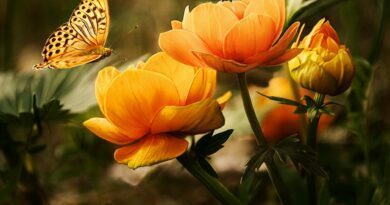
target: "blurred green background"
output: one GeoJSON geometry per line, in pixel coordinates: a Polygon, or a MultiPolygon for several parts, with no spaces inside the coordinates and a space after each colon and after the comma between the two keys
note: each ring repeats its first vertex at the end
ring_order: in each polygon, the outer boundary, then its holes
{"type": "MultiPolygon", "coordinates": [[[[134,171],[115,163],[112,157],[114,146],[94,136],[82,127],[81,123],[87,118],[100,115],[94,96],[94,79],[98,70],[107,65],[115,65],[122,68],[160,50],[157,43],[159,33],[170,29],[170,21],[182,18],[185,6],[192,8],[203,1],[189,0],[109,0],[111,19],[110,32],[106,46],[114,49],[115,53],[106,59],[71,70],[55,70],[33,71],[32,66],[41,61],[40,53],[47,36],[68,19],[72,11],[78,5],[79,0],[64,1],[52,0],[0,0],[0,198],[0,204],[214,204],[218,203],[199,182],[194,179],[174,160],[155,166],[134,171]]],[[[319,159],[330,177],[321,181],[320,204],[390,204],[390,169],[389,94],[390,38],[388,21],[390,8],[388,0],[319,0],[291,14],[294,19],[306,23],[306,33],[322,17],[328,18],[339,34],[341,39],[350,49],[355,59],[357,73],[351,88],[345,95],[338,97],[338,101],[344,105],[324,138],[319,143],[319,159]]],[[[240,100],[233,99],[232,105],[225,110],[228,124],[223,129],[236,128],[233,139],[212,161],[222,181],[241,198],[250,197],[249,204],[278,204],[277,198],[265,173],[259,172],[260,184],[240,186],[241,174],[254,146],[253,138],[245,133],[249,125],[236,121],[242,121],[240,100]],[[257,194],[253,197],[248,196],[248,189],[255,190],[257,194]]],[[[302,177],[289,167],[281,166],[286,180],[297,204],[307,204],[302,177]]],[[[251,85],[265,86],[274,73],[282,68],[252,70],[248,75],[251,85]]],[[[227,74],[219,74],[219,92],[231,90],[238,95],[235,77],[227,74]]]]}

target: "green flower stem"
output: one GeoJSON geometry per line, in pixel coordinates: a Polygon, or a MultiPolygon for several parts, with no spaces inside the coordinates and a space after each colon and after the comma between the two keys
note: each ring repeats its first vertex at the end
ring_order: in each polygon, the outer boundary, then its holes
{"type": "MultiPolygon", "coordinates": [[[[325,96],[324,94],[315,93],[314,100],[316,103],[316,107],[312,108],[314,109],[309,109],[308,113],[309,112],[316,112],[313,114],[309,114],[309,123],[307,135],[307,145],[314,149],[315,150],[316,149],[317,139],[317,130],[321,114],[318,110],[318,108],[322,106],[324,102],[325,96]]],[[[315,175],[309,175],[307,179],[307,185],[309,196],[309,204],[314,205],[318,204],[317,203],[317,194],[316,183],[316,179],[315,175]]]]}
{"type": "Polygon", "coordinates": [[[213,196],[217,198],[221,203],[221,204],[228,205],[239,205],[241,204],[238,198],[231,193],[218,179],[212,176],[211,176],[206,172],[205,172],[194,157],[191,157],[189,153],[184,153],[184,154],[178,157],[177,160],[196,178],[211,192],[213,196]]]}
{"type": "MultiPolygon", "coordinates": [[[[246,74],[244,73],[237,74],[243,102],[245,111],[249,122],[257,141],[258,145],[264,146],[268,146],[263,133],[259,122],[256,116],[255,110],[254,110],[248,89],[246,79],[246,74]]],[[[273,160],[265,161],[269,175],[279,197],[282,203],[286,205],[292,204],[290,195],[284,182],[280,174],[278,169],[273,160]]]]}
{"type": "MultiPolygon", "coordinates": [[[[309,115],[309,124],[307,136],[307,145],[314,149],[316,148],[317,131],[318,125],[320,118],[321,114],[315,107],[314,110],[312,109],[309,110],[309,112],[315,112],[315,114],[309,115]]],[[[316,107],[318,108],[322,106],[324,102],[325,96],[325,95],[317,93],[316,93],[314,97],[314,101],[316,102],[316,107]]]]}

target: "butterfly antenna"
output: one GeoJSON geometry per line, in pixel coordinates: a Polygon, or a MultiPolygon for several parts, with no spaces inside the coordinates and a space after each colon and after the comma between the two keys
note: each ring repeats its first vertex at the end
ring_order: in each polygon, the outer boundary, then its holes
{"type": "Polygon", "coordinates": [[[111,44],[114,46],[116,46],[118,42],[125,38],[125,37],[133,32],[138,29],[138,27],[140,26],[136,25],[132,27],[129,31],[119,38],[117,38],[115,42],[111,44]]]}

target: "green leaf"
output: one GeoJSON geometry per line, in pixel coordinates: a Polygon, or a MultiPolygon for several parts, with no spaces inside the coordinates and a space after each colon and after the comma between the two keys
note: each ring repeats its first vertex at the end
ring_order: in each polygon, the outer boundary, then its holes
{"type": "Polygon", "coordinates": [[[296,21],[302,20],[303,18],[307,18],[327,9],[328,8],[342,2],[346,1],[348,0],[321,0],[312,3],[304,7],[303,7],[296,12],[294,14],[290,19],[291,20],[287,23],[290,25],[296,21]]]}
{"type": "Polygon", "coordinates": [[[244,181],[249,177],[254,174],[257,169],[267,160],[271,159],[272,160],[274,153],[274,151],[265,146],[261,146],[260,148],[259,146],[255,153],[251,158],[246,165],[246,169],[245,170],[241,181],[244,181]]]}
{"type": "Polygon", "coordinates": [[[198,157],[198,162],[200,166],[201,166],[204,171],[205,171],[210,175],[216,178],[218,178],[218,174],[216,172],[210,164],[205,158],[198,157]]]}
{"type": "Polygon", "coordinates": [[[41,116],[41,120],[44,121],[59,121],[68,120],[72,115],[70,114],[70,110],[67,110],[63,109],[63,105],[61,104],[59,100],[53,100],[43,105],[42,108],[38,109],[39,111],[39,116],[41,116]]]}
{"type": "Polygon", "coordinates": [[[255,199],[261,188],[261,184],[262,184],[264,178],[262,173],[255,173],[251,175],[250,175],[245,179],[242,180],[241,183],[238,188],[238,196],[242,204],[252,204],[253,200],[255,199]]]}
{"type": "Polygon", "coordinates": [[[313,99],[309,96],[305,95],[304,97],[305,103],[306,101],[306,106],[309,107],[315,107],[316,105],[316,103],[314,99],[313,99]]]}
{"type": "Polygon", "coordinates": [[[223,145],[228,139],[231,135],[233,131],[234,130],[230,129],[223,132],[217,134],[213,136],[212,132],[204,136],[199,140],[195,146],[195,152],[197,156],[202,157],[206,157],[215,153],[223,147],[223,145]]]}
{"type": "Polygon", "coordinates": [[[317,175],[323,177],[327,178],[328,177],[327,173],[323,170],[318,161],[316,153],[312,148],[306,145],[302,144],[298,138],[293,136],[281,141],[275,145],[274,149],[279,157],[284,163],[288,157],[297,169],[302,167],[309,173],[317,175]]]}
{"type": "Polygon", "coordinates": [[[306,106],[296,101],[290,100],[285,98],[273,96],[268,96],[259,92],[256,92],[259,94],[271,100],[279,102],[281,104],[291,105],[296,106],[306,106]]]}
{"type": "Polygon", "coordinates": [[[319,109],[320,114],[321,113],[323,113],[334,116],[335,114],[328,106],[324,105],[319,109]]]}

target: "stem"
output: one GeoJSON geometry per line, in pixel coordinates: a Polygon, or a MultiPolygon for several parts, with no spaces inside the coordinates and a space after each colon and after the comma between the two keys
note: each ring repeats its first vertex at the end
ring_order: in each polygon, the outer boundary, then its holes
{"type": "Polygon", "coordinates": [[[264,135],[262,131],[254,109],[252,103],[249,92],[247,86],[246,76],[245,73],[240,73],[238,74],[237,74],[243,102],[246,115],[248,119],[257,141],[257,144],[262,145],[267,145],[264,135]]]}
{"type": "MultiPolygon", "coordinates": [[[[315,107],[311,109],[309,109],[309,112],[315,112],[315,114],[309,114],[309,123],[307,137],[307,145],[314,149],[315,150],[316,149],[317,139],[317,131],[319,122],[321,115],[321,114],[318,110],[318,108],[322,106],[324,102],[325,96],[324,94],[315,93],[314,100],[316,103],[315,107]]],[[[314,205],[318,204],[317,203],[317,196],[316,183],[316,179],[315,175],[312,174],[308,176],[307,181],[307,185],[309,196],[309,204],[314,205]]]]}
{"type": "MultiPolygon", "coordinates": [[[[238,73],[237,75],[240,89],[245,111],[249,122],[257,141],[258,145],[263,146],[268,146],[263,133],[259,122],[256,116],[249,93],[246,80],[246,73],[238,73]]],[[[278,169],[273,160],[270,160],[265,162],[271,180],[276,190],[278,196],[282,203],[286,205],[292,204],[290,195],[284,182],[280,174],[278,169]]]]}
{"type": "Polygon", "coordinates": [[[317,93],[316,93],[314,97],[314,101],[316,102],[316,106],[313,111],[311,108],[309,111],[310,112],[317,112],[313,115],[309,115],[309,124],[307,136],[307,145],[314,149],[316,148],[317,131],[318,125],[320,119],[321,113],[316,109],[322,106],[324,101],[325,95],[317,93]]]}
{"type": "Polygon", "coordinates": [[[184,153],[184,154],[178,157],[177,160],[196,178],[212,193],[214,197],[218,199],[221,203],[221,204],[232,205],[237,205],[241,204],[238,198],[233,195],[218,179],[209,175],[208,173],[204,171],[195,158],[191,157],[188,153],[184,153]]]}

